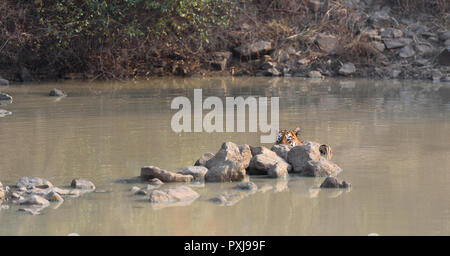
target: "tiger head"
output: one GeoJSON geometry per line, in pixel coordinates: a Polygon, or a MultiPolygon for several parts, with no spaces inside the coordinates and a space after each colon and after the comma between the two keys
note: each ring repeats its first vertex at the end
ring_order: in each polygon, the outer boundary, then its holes
{"type": "Polygon", "coordinates": [[[322,156],[326,158],[327,160],[331,160],[333,152],[332,154],[332,151],[331,146],[327,145],[328,144],[324,144],[319,146],[319,151],[321,155],[322,156]]]}
{"type": "Polygon", "coordinates": [[[301,128],[297,127],[296,129],[292,130],[280,130],[278,133],[276,141],[276,144],[284,144],[289,145],[293,147],[297,146],[302,144],[300,140],[297,138],[299,137],[301,132],[301,128]]]}

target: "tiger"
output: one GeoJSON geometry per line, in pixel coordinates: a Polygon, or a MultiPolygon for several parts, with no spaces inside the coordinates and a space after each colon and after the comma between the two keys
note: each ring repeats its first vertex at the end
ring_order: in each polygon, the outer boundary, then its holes
{"type": "Polygon", "coordinates": [[[289,145],[293,147],[297,146],[302,145],[302,144],[298,137],[299,137],[301,132],[301,128],[297,127],[296,129],[290,130],[279,130],[277,136],[277,138],[275,144],[284,144],[289,145]]]}

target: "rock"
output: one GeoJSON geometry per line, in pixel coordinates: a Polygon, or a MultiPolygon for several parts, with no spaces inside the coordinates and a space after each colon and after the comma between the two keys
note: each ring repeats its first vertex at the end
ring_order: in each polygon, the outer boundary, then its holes
{"type": "Polygon", "coordinates": [[[376,41],[372,41],[371,43],[372,47],[380,52],[383,52],[385,48],[385,47],[384,43],[383,43],[376,41]]]}
{"type": "Polygon", "coordinates": [[[259,154],[267,154],[275,156],[276,153],[273,151],[263,146],[253,147],[255,146],[250,146],[250,148],[252,156],[253,157],[259,154]]]}
{"type": "Polygon", "coordinates": [[[439,82],[441,80],[442,74],[439,70],[435,69],[434,68],[431,72],[430,79],[434,81],[435,82],[439,82]]]}
{"type": "Polygon", "coordinates": [[[311,71],[308,73],[308,77],[313,78],[323,78],[322,74],[318,71],[311,71]]]}
{"type": "Polygon", "coordinates": [[[415,55],[415,52],[413,48],[409,45],[405,46],[399,51],[399,56],[403,58],[407,58],[412,57],[415,55]]]}
{"type": "Polygon", "coordinates": [[[75,178],[77,179],[73,179],[71,183],[71,187],[73,188],[85,190],[95,190],[95,185],[90,181],[80,178],[75,178]]]}
{"type": "Polygon", "coordinates": [[[213,67],[218,70],[222,70],[221,71],[225,70],[230,59],[231,59],[232,53],[228,51],[221,51],[219,52],[215,52],[213,55],[211,62],[210,62],[213,67]]]}
{"type": "Polygon", "coordinates": [[[283,63],[289,60],[290,56],[288,52],[288,51],[281,49],[277,49],[279,50],[274,51],[272,55],[272,59],[276,61],[276,62],[283,63]]]}
{"type": "Polygon", "coordinates": [[[0,86],[9,86],[9,81],[0,77],[0,86]]]}
{"type": "Polygon", "coordinates": [[[380,35],[383,39],[386,38],[399,38],[403,36],[403,32],[401,30],[393,28],[388,28],[383,31],[382,31],[380,35]]]}
{"type": "Polygon", "coordinates": [[[370,16],[368,20],[370,25],[375,28],[387,27],[395,25],[398,25],[398,22],[389,15],[387,11],[382,10],[376,12],[371,15],[370,16]]]}
{"type": "Polygon", "coordinates": [[[194,177],[194,179],[197,179],[202,180],[208,171],[208,170],[206,167],[202,166],[189,166],[178,171],[177,173],[185,175],[190,175],[194,177]]]}
{"type": "Polygon", "coordinates": [[[339,70],[339,74],[346,76],[348,76],[354,74],[356,72],[356,68],[354,64],[352,63],[345,63],[339,70]]]}
{"type": "Polygon", "coordinates": [[[0,101],[8,101],[12,102],[13,100],[12,96],[9,95],[5,93],[1,93],[0,91],[0,101]]]}
{"type": "Polygon", "coordinates": [[[140,187],[134,186],[129,190],[134,194],[138,191],[142,189],[138,188],[140,187]]]}
{"type": "Polygon", "coordinates": [[[390,72],[390,77],[392,78],[396,78],[401,74],[401,70],[391,69],[390,72]]]}
{"type": "Polygon", "coordinates": [[[213,202],[219,205],[226,206],[231,206],[235,204],[241,200],[245,197],[245,194],[244,193],[236,192],[225,192],[227,193],[223,193],[215,197],[209,199],[209,201],[213,202]]]}
{"type": "Polygon", "coordinates": [[[320,144],[315,142],[305,141],[304,141],[302,145],[294,147],[288,152],[288,160],[287,162],[292,165],[292,171],[295,172],[299,173],[304,171],[308,161],[315,160],[315,161],[319,160],[320,156],[320,152],[319,150],[320,144]]]}
{"type": "Polygon", "coordinates": [[[439,65],[448,66],[450,66],[450,46],[447,46],[437,57],[437,61],[439,65]]]}
{"type": "Polygon", "coordinates": [[[19,204],[22,205],[32,205],[47,206],[50,204],[48,200],[40,196],[36,195],[31,195],[31,196],[19,201],[19,204]]]}
{"type": "Polygon", "coordinates": [[[246,190],[257,190],[258,188],[256,184],[252,182],[248,181],[250,182],[243,182],[238,184],[235,188],[235,189],[246,190]]]}
{"type": "Polygon", "coordinates": [[[348,188],[352,185],[349,183],[348,183],[345,181],[340,182],[337,178],[332,176],[328,176],[323,182],[320,186],[320,188],[348,188]]]}
{"type": "Polygon", "coordinates": [[[418,44],[417,46],[416,44],[416,49],[418,53],[422,55],[425,54],[429,54],[433,53],[434,49],[432,46],[424,44],[418,44]]]}
{"type": "Polygon", "coordinates": [[[279,72],[277,68],[270,68],[264,71],[264,73],[265,76],[280,76],[281,74],[280,70],[279,72]]]}
{"type": "Polygon", "coordinates": [[[288,151],[289,152],[291,150],[292,146],[285,144],[274,144],[276,145],[272,146],[271,150],[275,152],[278,156],[282,158],[287,162],[288,151]]]}
{"type": "Polygon", "coordinates": [[[147,192],[144,190],[138,187],[134,186],[135,187],[132,187],[130,191],[134,194],[132,195],[143,195],[143,196],[147,195],[147,192]]]}
{"type": "Polygon", "coordinates": [[[32,177],[26,176],[28,177],[23,177],[18,181],[19,182],[15,185],[20,188],[22,187],[29,188],[39,188],[43,189],[53,187],[52,183],[45,179],[40,178],[36,177],[32,177]]]}
{"type": "Polygon", "coordinates": [[[146,166],[142,168],[141,169],[141,178],[146,179],[150,179],[157,178],[162,181],[165,182],[190,182],[194,179],[192,175],[186,175],[172,172],[165,170],[163,170],[157,167],[153,166],[146,166]]]}
{"type": "Polygon", "coordinates": [[[450,45],[450,39],[449,39],[445,41],[444,44],[445,47],[449,47],[450,45]]]}
{"type": "Polygon", "coordinates": [[[311,160],[306,163],[305,167],[299,174],[303,176],[313,177],[334,176],[339,173],[342,169],[334,163],[320,156],[319,160],[311,160]]]}
{"type": "Polygon", "coordinates": [[[319,34],[316,38],[316,40],[315,40],[321,50],[329,54],[331,54],[335,53],[339,45],[339,41],[338,40],[335,36],[326,34],[319,34]]]}
{"type": "Polygon", "coordinates": [[[248,167],[249,161],[248,159],[251,155],[250,147],[248,145],[244,146],[239,146],[234,143],[230,142],[224,142],[221,147],[214,157],[207,161],[206,166],[209,169],[205,176],[205,180],[209,182],[220,182],[237,181],[241,181],[245,178],[246,174],[245,169],[248,167]]]}
{"type": "Polygon", "coordinates": [[[65,200],[61,197],[62,196],[54,191],[52,191],[46,195],[45,198],[47,200],[51,202],[62,202],[65,200]]]}
{"type": "Polygon", "coordinates": [[[367,37],[372,40],[381,40],[381,38],[378,32],[378,30],[374,29],[369,29],[365,28],[367,29],[362,29],[360,32],[361,36],[366,37],[367,37]]]}
{"type": "Polygon", "coordinates": [[[400,48],[411,44],[412,43],[412,39],[406,38],[396,38],[392,39],[383,39],[383,41],[387,49],[391,49],[400,48]]]}
{"type": "Polygon", "coordinates": [[[155,186],[159,186],[164,184],[162,181],[157,178],[154,178],[150,180],[150,184],[155,186]]]}
{"type": "Polygon", "coordinates": [[[150,199],[149,199],[151,203],[172,203],[184,201],[192,201],[198,198],[200,195],[189,187],[185,186],[180,186],[180,187],[162,190],[154,190],[150,195],[150,199]]]}
{"type": "Polygon", "coordinates": [[[11,199],[16,200],[22,200],[23,198],[19,193],[15,192],[11,193],[11,199]]]}
{"type": "Polygon", "coordinates": [[[442,41],[446,41],[450,39],[450,30],[448,31],[447,31],[443,33],[440,34],[439,39],[442,41]]]}
{"type": "Polygon", "coordinates": [[[40,214],[40,210],[42,209],[39,208],[20,208],[17,210],[23,212],[33,215],[38,215],[40,214]]]}
{"type": "Polygon", "coordinates": [[[54,88],[54,89],[51,90],[49,94],[49,96],[61,97],[65,97],[68,95],[65,92],[59,89],[54,88]]]}
{"type": "Polygon", "coordinates": [[[249,58],[253,58],[261,56],[269,52],[273,49],[271,43],[266,41],[258,41],[250,43],[244,44],[234,49],[241,57],[249,58]]]}
{"type": "Polygon", "coordinates": [[[197,166],[205,166],[207,161],[214,157],[214,154],[209,152],[205,153],[196,161],[194,165],[197,166]]]}
{"type": "Polygon", "coordinates": [[[303,66],[308,65],[310,61],[310,60],[306,58],[303,58],[299,60],[298,59],[297,63],[303,66]]]}
{"type": "Polygon", "coordinates": [[[291,171],[292,169],[291,165],[286,162],[283,158],[279,157],[276,153],[272,151],[274,153],[268,154],[258,154],[252,158],[248,170],[249,174],[262,175],[269,175],[269,170],[273,169],[272,170],[269,176],[274,177],[287,176],[287,173],[291,171]]]}

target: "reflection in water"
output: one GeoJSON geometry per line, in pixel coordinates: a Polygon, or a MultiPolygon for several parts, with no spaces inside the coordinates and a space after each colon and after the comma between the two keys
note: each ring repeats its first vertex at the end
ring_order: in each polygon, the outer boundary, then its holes
{"type": "Polygon", "coordinates": [[[20,214],[16,205],[0,211],[0,235],[65,235],[72,233],[83,235],[365,235],[372,233],[387,235],[450,235],[450,143],[450,89],[448,84],[437,83],[352,80],[325,80],[315,81],[297,78],[194,78],[189,79],[155,79],[147,82],[21,85],[7,87],[4,92],[14,96],[15,103],[6,106],[13,114],[0,120],[0,181],[5,185],[14,184],[20,177],[29,175],[47,178],[56,186],[67,186],[74,177],[82,177],[93,181],[99,189],[109,193],[88,193],[75,200],[69,198],[57,209],[47,209],[39,216],[20,214]],[[287,180],[276,180],[259,177],[251,178],[261,190],[243,198],[231,206],[222,208],[207,199],[231,190],[236,184],[208,184],[192,187],[201,197],[187,206],[156,209],[147,201],[130,195],[129,189],[141,182],[135,178],[143,165],[155,165],[172,171],[190,165],[205,152],[216,152],[223,141],[259,145],[260,133],[173,133],[170,127],[170,119],[175,112],[170,109],[170,101],[176,96],[186,96],[193,99],[193,88],[202,88],[204,96],[253,96],[280,97],[280,128],[292,128],[300,125],[303,129],[303,138],[329,144],[333,147],[334,161],[345,170],[338,176],[352,182],[352,191],[316,189],[324,178],[315,179],[292,176],[287,180]],[[65,90],[70,96],[59,101],[45,95],[55,87],[65,90]]]}

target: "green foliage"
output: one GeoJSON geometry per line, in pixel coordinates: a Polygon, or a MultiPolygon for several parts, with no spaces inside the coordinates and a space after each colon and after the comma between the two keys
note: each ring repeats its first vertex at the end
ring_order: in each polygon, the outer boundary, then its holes
{"type": "Polygon", "coordinates": [[[45,26],[47,35],[54,36],[58,42],[58,46],[66,46],[74,38],[96,37],[100,40],[130,40],[134,38],[146,38],[146,40],[159,39],[169,36],[175,36],[179,38],[186,36],[198,37],[206,41],[208,28],[212,26],[223,26],[228,24],[232,15],[233,5],[232,0],[34,0],[36,14],[41,25],[45,26]]]}

